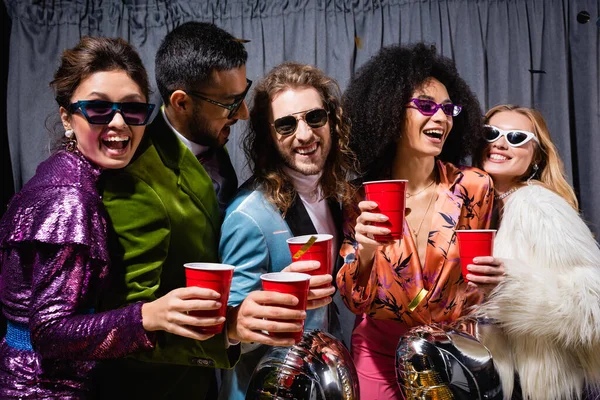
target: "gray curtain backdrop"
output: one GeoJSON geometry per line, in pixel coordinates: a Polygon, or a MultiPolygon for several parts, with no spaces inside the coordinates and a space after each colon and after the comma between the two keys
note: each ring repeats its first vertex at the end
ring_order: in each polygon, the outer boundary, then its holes
{"type": "MultiPolygon", "coordinates": [[[[600,234],[600,204],[595,195],[600,189],[600,174],[593,172],[600,163],[599,61],[600,57],[599,0],[287,0],[173,1],[165,0],[98,0],[92,1],[4,0],[12,22],[7,97],[7,115],[8,135],[15,189],[19,189],[34,173],[37,164],[48,156],[49,136],[44,127],[47,115],[58,112],[48,85],[63,50],[74,45],[82,35],[120,36],[134,44],[141,54],[153,81],[155,52],[165,34],[179,24],[192,20],[213,22],[240,38],[249,39],[248,77],[256,81],[275,65],[288,59],[313,64],[337,79],[343,90],[354,71],[382,47],[391,44],[424,41],[436,44],[441,53],[454,59],[460,72],[477,94],[484,109],[503,103],[514,103],[538,108],[546,118],[565,165],[568,176],[579,194],[584,217],[596,234],[600,234]],[[577,14],[584,9],[590,13],[592,19],[586,24],[577,23],[577,14]]],[[[228,147],[241,182],[249,176],[245,158],[238,145],[246,123],[237,123],[228,147]]],[[[151,100],[160,104],[157,91],[151,100]]]]}

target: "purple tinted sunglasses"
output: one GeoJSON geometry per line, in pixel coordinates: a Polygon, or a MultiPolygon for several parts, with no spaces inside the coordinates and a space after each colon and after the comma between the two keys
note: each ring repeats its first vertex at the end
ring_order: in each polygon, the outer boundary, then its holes
{"type": "Polygon", "coordinates": [[[409,100],[416,106],[405,106],[408,108],[413,108],[417,109],[420,113],[426,116],[433,116],[439,108],[448,116],[453,117],[458,116],[462,109],[462,106],[450,103],[442,104],[438,104],[433,101],[424,99],[413,98],[409,100]]]}

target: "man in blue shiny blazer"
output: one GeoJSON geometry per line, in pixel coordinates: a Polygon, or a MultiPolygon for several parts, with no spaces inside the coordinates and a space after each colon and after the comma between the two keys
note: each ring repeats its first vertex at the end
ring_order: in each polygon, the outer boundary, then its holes
{"type": "MultiPolygon", "coordinates": [[[[244,140],[244,150],[252,168],[253,175],[240,189],[234,199],[227,208],[221,231],[219,254],[223,263],[234,265],[235,269],[229,300],[228,330],[237,334],[236,339],[242,341],[242,357],[233,370],[223,370],[220,398],[231,400],[244,399],[253,370],[270,346],[290,346],[294,340],[267,335],[264,331],[300,331],[302,327],[282,319],[278,321],[264,320],[260,311],[266,305],[260,277],[263,273],[283,271],[308,272],[319,267],[311,261],[298,261],[293,264],[286,238],[316,233],[333,235],[333,259],[337,261],[339,247],[343,239],[341,231],[342,221],[341,206],[352,203],[353,191],[347,175],[355,165],[354,157],[349,149],[349,123],[343,116],[340,104],[340,90],[335,81],[313,66],[288,62],[275,67],[258,85],[254,92],[254,101],[250,114],[250,128],[244,140]]],[[[318,329],[332,333],[342,340],[338,307],[331,301],[336,287],[323,288],[324,284],[334,281],[331,274],[312,276],[304,330],[318,329]]],[[[351,324],[354,319],[352,315],[347,321],[351,324]]]]}

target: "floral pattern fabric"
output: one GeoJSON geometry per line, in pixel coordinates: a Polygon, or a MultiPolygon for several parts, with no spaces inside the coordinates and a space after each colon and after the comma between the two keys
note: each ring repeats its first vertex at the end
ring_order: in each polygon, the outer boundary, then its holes
{"type": "MultiPolygon", "coordinates": [[[[380,247],[376,253],[372,270],[366,288],[358,285],[359,264],[357,250],[358,244],[353,236],[359,209],[345,210],[344,240],[340,253],[345,262],[337,275],[337,284],[343,299],[350,310],[356,314],[364,314],[375,319],[396,321],[408,328],[435,322],[451,321],[469,312],[469,308],[483,300],[477,289],[470,289],[462,277],[457,239],[454,233],[456,229],[487,229],[490,225],[493,202],[493,184],[488,174],[474,167],[459,167],[437,160],[436,165],[440,178],[425,258],[425,262],[421,263],[408,223],[405,219],[402,239],[388,245],[380,247]],[[420,296],[419,304],[414,304],[420,296]],[[415,306],[411,311],[409,305],[415,306]]],[[[365,196],[361,191],[359,201],[365,196]]]]}

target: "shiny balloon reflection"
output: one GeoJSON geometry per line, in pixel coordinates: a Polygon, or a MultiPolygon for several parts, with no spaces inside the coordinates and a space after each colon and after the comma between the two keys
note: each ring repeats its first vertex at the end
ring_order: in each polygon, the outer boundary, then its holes
{"type": "Polygon", "coordinates": [[[400,339],[396,352],[396,373],[399,386],[407,400],[418,399],[462,399],[467,400],[478,399],[501,400],[503,396],[500,378],[495,369],[490,352],[478,339],[493,327],[488,321],[465,318],[454,323],[446,325],[433,324],[414,328],[400,339]]]}
{"type": "Polygon", "coordinates": [[[291,347],[273,347],[263,356],[253,373],[246,396],[246,400],[271,399],[322,400],[359,400],[359,392],[358,379],[355,367],[349,352],[341,342],[330,334],[318,330],[314,330],[304,334],[301,342],[291,347]]]}

